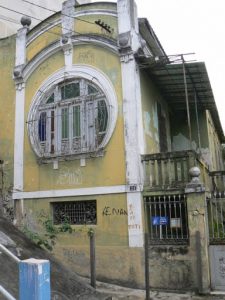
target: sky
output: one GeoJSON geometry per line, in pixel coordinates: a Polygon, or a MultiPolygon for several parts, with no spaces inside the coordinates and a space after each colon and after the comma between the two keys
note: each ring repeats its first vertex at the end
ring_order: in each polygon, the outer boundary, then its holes
{"type": "Polygon", "coordinates": [[[138,11],[138,16],[147,18],[158,38],[167,55],[194,53],[196,54],[189,59],[194,59],[198,61],[204,61],[206,65],[214,96],[217,106],[222,126],[225,132],[225,80],[225,59],[222,58],[225,54],[225,0],[136,0],[138,11]]]}
{"type": "Polygon", "coordinates": [[[149,21],[162,45],[167,55],[186,53],[196,53],[192,58],[198,61],[204,61],[206,65],[214,96],[216,102],[224,132],[225,132],[225,80],[225,61],[223,57],[225,54],[225,0],[136,0],[139,17],[146,17],[149,21]]]}

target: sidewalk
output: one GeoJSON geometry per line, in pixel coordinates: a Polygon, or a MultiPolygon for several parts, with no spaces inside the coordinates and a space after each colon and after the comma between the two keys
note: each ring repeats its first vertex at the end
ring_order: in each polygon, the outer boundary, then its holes
{"type": "MultiPolygon", "coordinates": [[[[110,284],[99,282],[97,282],[96,290],[101,293],[108,294],[109,296],[108,300],[127,299],[132,300],[145,300],[145,290],[132,289],[110,284]]],[[[150,295],[150,299],[153,300],[221,300],[225,299],[225,293],[221,294],[215,293],[208,295],[197,296],[192,293],[175,293],[165,292],[151,291],[150,295]]]]}

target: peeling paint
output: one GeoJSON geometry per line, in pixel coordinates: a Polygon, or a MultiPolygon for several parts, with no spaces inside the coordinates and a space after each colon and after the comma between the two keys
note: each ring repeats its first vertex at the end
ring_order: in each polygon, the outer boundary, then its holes
{"type": "MultiPolygon", "coordinates": [[[[180,133],[177,135],[172,137],[172,147],[173,151],[178,151],[189,150],[190,148],[190,144],[189,139],[185,137],[182,133],[180,133]]],[[[192,141],[192,148],[193,150],[197,150],[197,145],[195,141],[192,141]]]]}
{"type": "Polygon", "coordinates": [[[152,137],[151,128],[150,130],[151,126],[150,128],[151,122],[151,117],[149,112],[145,111],[144,112],[144,123],[145,133],[151,137],[152,137]]]}
{"type": "Polygon", "coordinates": [[[153,111],[153,121],[154,127],[158,132],[158,120],[157,107],[157,103],[155,100],[153,111]]]}

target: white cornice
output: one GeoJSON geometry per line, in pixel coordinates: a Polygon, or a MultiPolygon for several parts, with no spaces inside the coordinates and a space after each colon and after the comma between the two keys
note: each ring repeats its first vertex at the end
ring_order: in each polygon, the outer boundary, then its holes
{"type": "Polygon", "coordinates": [[[76,12],[74,16],[75,18],[78,17],[90,15],[105,15],[110,16],[117,17],[117,12],[115,10],[103,9],[88,9],[90,10],[86,10],[76,11],[76,12]]]}
{"type": "Polygon", "coordinates": [[[40,191],[24,192],[14,192],[13,195],[13,199],[34,199],[49,198],[64,197],[81,196],[96,195],[100,195],[126,193],[126,185],[118,185],[116,186],[107,186],[97,187],[81,188],[75,189],[53,190],[40,191]]]}

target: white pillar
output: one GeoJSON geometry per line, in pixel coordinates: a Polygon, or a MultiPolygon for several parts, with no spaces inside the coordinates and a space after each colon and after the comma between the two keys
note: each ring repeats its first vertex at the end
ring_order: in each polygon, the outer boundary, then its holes
{"type": "MultiPolygon", "coordinates": [[[[26,38],[29,27],[32,21],[27,17],[21,17],[21,24],[24,26],[18,30],[16,40],[16,55],[14,73],[14,80],[16,89],[15,108],[15,120],[14,143],[14,186],[13,188],[14,192],[23,191],[24,185],[23,177],[24,159],[24,129],[25,121],[24,123],[25,97],[25,84],[23,78],[23,70],[26,63],[26,38]]],[[[21,203],[20,211],[23,215],[23,199],[19,202],[21,203]]]]}
{"type": "Polygon", "coordinates": [[[22,72],[24,67],[26,63],[26,37],[29,27],[25,24],[29,24],[29,20],[25,19],[25,23],[22,22],[23,17],[20,22],[23,24],[23,28],[19,29],[17,33],[16,42],[16,56],[14,72],[14,79],[16,88],[15,111],[15,124],[14,147],[14,191],[23,191],[23,168],[24,146],[24,116],[25,94],[25,84],[23,78],[22,72]]]}
{"type": "Polygon", "coordinates": [[[128,222],[129,244],[130,247],[143,247],[144,238],[143,233],[142,208],[142,191],[143,181],[142,168],[140,156],[144,149],[144,134],[143,130],[141,101],[140,78],[139,69],[134,57],[134,55],[141,46],[138,31],[138,22],[137,18],[136,5],[133,0],[118,0],[117,4],[118,10],[118,20],[119,42],[121,57],[122,86],[123,88],[123,107],[125,142],[126,164],[126,179],[128,187],[127,196],[128,222]]]}
{"type": "Polygon", "coordinates": [[[24,116],[25,94],[25,84],[23,83],[18,83],[16,85],[15,118],[15,127],[14,148],[14,191],[23,191],[23,177],[24,155],[24,116]]]}
{"type": "Polygon", "coordinates": [[[74,28],[74,24],[75,4],[75,0],[68,0],[63,3],[62,8],[62,34],[61,45],[63,49],[64,53],[65,64],[66,70],[70,70],[72,66],[73,52],[73,47],[71,39],[72,34],[73,36],[74,28]]]}

